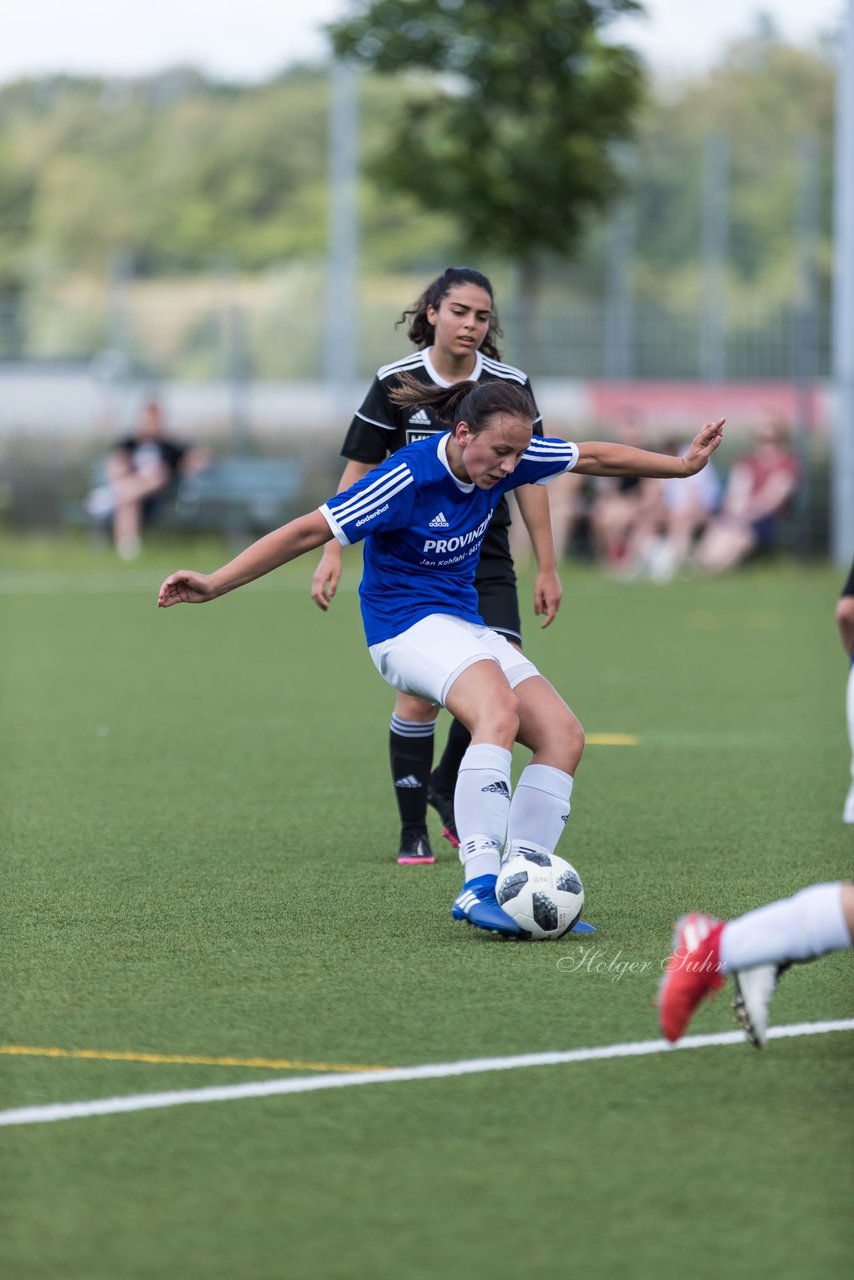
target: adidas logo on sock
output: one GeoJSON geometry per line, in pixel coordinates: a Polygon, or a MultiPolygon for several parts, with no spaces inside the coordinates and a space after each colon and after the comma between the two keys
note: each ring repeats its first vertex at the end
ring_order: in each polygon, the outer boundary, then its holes
{"type": "Polygon", "coordinates": [[[478,853],[494,851],[499,854],[500,848],[499,842],[488,838],[480,838],[475,838],[465,841],[460,851],[462,860],[464,862],[478,853]]]}
{"type": "Polygon", "coordinates": [[[423,408],[419,408],[416,412],[410,415],[409,420],[410,424],[423,425],[430,425],[431,421],[429,416],[423,408]]]}
{"type": "Polygon", "coordinates": [[[442,512],[440,512],[430,521],[428,527],[433,528],[449,528],[449,524],[446,518],[442,512]]]}
{"type": "Polygon", "coordinates": [[[508,801],[510,798],[510,792],[506,783],[502,780],[483,787],[481,792],[489,792],[498,794],[504,796],[508,801]]]}
{"type": "Polygon", "coordinates": [[[394,784],[396,788],[407,789],[416,789],[420,788],[422,784],[415,776],[411,774],[396,780],[394,784]]]}

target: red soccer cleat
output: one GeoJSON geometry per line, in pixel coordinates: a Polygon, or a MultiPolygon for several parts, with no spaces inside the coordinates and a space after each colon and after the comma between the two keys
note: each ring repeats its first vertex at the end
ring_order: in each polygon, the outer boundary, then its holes
{"type": "Polygon", "coordinates": [[[673,938],[673,946],[659,990],[657,1001],[660,1026],[668,1041],[675,1042],[683,1035],[696,1008],[704,997],[715,992],[724,985],[724,977],[720,969],[720,937],[724,924],[707,915],[694,912],[681,918],[676,925],[673,938]]]}

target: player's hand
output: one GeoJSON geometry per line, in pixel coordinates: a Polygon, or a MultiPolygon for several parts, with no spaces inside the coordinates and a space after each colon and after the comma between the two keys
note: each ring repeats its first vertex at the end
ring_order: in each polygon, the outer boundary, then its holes
{"type": "Polygon", "coordinates": [[[544,618],[541,625],[542,629],[549,626],[557,614],[562,596],[562,587],[556,570],[538,572],[534,586],[534,611],[536,616],[544,618]]]}
{"type": "Polygon", "coordinates": [[[181,603],[203,603],[217,598],[217,592],[212,588],[212,575],[205,575],[186,570],[180,570],[168,577],[160,587],[158,598],[158,607],[165,608],[181,603]]]}
{"type": "Polygon", "coordinates": [[[722,418],[712,423],[706,423],[696,435],[682,460],[687,474],[695,474],[705,467],[711,455],[720,444],[723,436],[723,427],[726,419],[722,418]]]}
{"type": "Polygon", "coordinates": [[[335,594],[340,581],[342,570],[342,558],[340,544],[333,542],[326,546],[312,579],[311,590],[311,598],[323,612],[328,611],[329,605],[335,594]]]}

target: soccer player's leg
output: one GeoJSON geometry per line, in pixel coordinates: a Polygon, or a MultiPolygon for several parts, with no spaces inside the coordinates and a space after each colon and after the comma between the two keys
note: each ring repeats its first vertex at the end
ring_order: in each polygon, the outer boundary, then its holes
{"type": "Polygon", "coordinates": [[[399,692],[396,699],[389,732],[389,760],[401,827],[397,862],[401,865],[433,864],[435,860],[427,829],[427,796],[433,752],[434,727],[438,706],[399,692]]]}
{"type": "Polygon", "coordinates": [[[501,934],[516,936],[521,929],[499,906],[494,892],[506,835],[511,793],[511,749],[518,730],[518,702],[497,662],[489,657],[473,662],[454,678],[445,694],[445,706],[468,727],[473,738],[460,766],[455,794],[455,809],[460,835],[459,855],[464,869],[464,884],[452,907],[452,917],[501,934]]]}
{"type": "MultiPolygon", "coordinates": [[[[489,628],[506,637],[514,646],[521,648],[521,625],[515,575],[509,555],[492,554],[487,546],[482,549],[476,579],[480,615],[489,628]]],[[[454,717],[451,723],[442,756],[429,778],[428,803],[435,809],[442,823],[444,837],[455,847],[460,847],[454,810],[454,796],[460,764],[471,741],[469,731],[461,721],[454,717]]]]}
{"type": "MultiPolygon", "coordinates": [[[[843,821],[847,824],[854,824],[854,655],[852,659],[848,674],[846,705],[848,732],[851,755],[851,781],[846,797],[843,810],[843,821]]],[[[854,599],[850,602],[854,605],[854,599]]]]}
{"type": "Polygon", "coordinates": [[[767,1040],[768,1010],[780,972],[791,964],[808,962],[835,950],[851,949],[854,942],[854,884],[827,883],[810,886],[791,897],[774,902],[724,924],[700,914],[686,916],[677,924],[673,948],[658,995],[659,1020],[666,1038],[678,1041],[702,999],[721,987],[728,972],[736,978],[735,1012],[752,1042],[760,1048],[767,1040]]]}
{"type": "Polygon", "coordinates": [[[694,1012],[703,999],[711,995],[723,986],[724,980],[721,970],[720,949],[720,937],[723,927],[721,922],[703,913],[692,913],[681,918],[675,926],[671,951],[659,989],[657,1000],[660,1026],[666,1038],[673,1043],[683,1035],[694,1012]]]}
{"type": "Polygon", "coordinates": [[[510,809],[505,859],[515,856],[524,845],[550,854],[554,852],[570,816],[570,802],[575,775],[584,747],[583,728],[563,699],[542,675],[536,674],[523,680],[515,686],[520,705],[519,741],[533,752],[532,758],[523,770],[515,789],[510,809]]]}

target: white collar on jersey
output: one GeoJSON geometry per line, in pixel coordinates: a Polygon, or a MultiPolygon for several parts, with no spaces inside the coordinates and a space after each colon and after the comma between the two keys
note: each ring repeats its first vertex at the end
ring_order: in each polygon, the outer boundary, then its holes
{"type": "Polygon", "coordinates": [[[458,488],[465,493],[470,493],[474,490],[475,486],[473,482],[466,483],[459,480],[454,474],[447,459],[447,442],[451,433],[447,433],[438,440],[437,452],[439,459],[458,488]]]}
{"type": "MultiPolygon", "coordinates": [[[[432,362],[431,355],[432,347],[422,350],[422,357],[424,366],[430,377],[437,385],[446,388],[457,384],[448,381],[438,374],[432,362]]],[[[476,381],[480,378],[483,367],[483,358],[480,350],[476,350],[474,369],[465,381],[471,380],[476,381]]]]}

